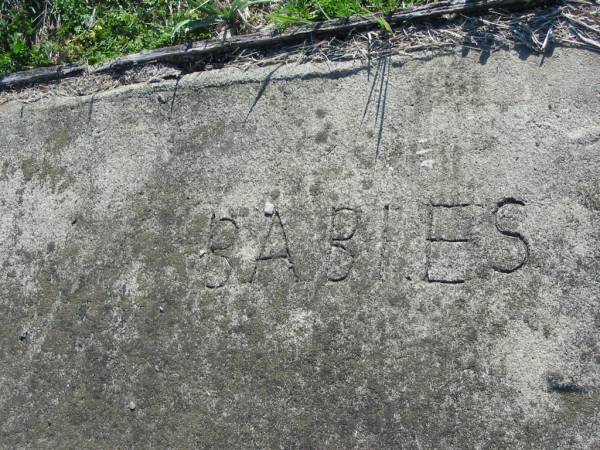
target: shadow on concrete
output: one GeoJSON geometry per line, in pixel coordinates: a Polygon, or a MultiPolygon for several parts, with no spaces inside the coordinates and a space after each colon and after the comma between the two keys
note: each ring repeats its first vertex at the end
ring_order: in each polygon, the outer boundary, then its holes
{"type": "Polygon", "coordinates": [[[285,64],[281,63],[266,76],[261,85],[252,105],[251,106],[244,120],[244,124],[246,123],[249,117],[260,100],[264,94],[274,75],[274,74],[285,64]]]}
{"type": "MultiPolygon", "coordinates": [[[[377,96],[375,115],[375,121],[374,125],[377,130],[377,141],[375,151],[375,158],[379,159],[382,138],[383,134],[388,92],[390,68],[391,68],[391,53],[388,51],[384,51],[377,57],[377,65],[369,90],[369,92],[361,120],[361,126],[362,126],[371,106],[375,101],[374,97],[375,91],[377,96]]],[[[369,53],[368,70],[367,74],[369,82],[371,77],[371,59],[369,53]]]]}

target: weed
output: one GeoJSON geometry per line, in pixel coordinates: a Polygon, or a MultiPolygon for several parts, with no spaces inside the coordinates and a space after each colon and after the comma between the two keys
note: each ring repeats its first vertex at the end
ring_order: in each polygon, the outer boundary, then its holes
{"type": "Polygon", "coordinates": [[[68,63],[101,63],[125,54],[206,38],[225,32],[237,34],[272,25],[282,29],[292,25],[301,25],[324,19],[342,18],[357,14],[376,17],[382,28],[392,31],[383,17],[399,7],[426,0],[295,0],[280,1],[262,0],[0,0],[0,74],[46,65],[68,63]]]}
{"type": "Polygon", "coordinates": [[[382,16],[388,15],[400,7],[404,7],[409,6],[415,3],[424,3],[424,0],[409,0],[405,1],[393,0],[291,0],[284,3],[275,13],[271,15],[272,21],[281,29],[285,28],[290,25],[304,24],[319,20],[328,20],[334,18],[346,18],[355,15],[362,15],[375,17],[382,28],[391,33],[391,28],[389,24],[382,16]]]}
{"type": "Polygon", "coordinates": [[[173,32],[174,36],[183,31],[185,34],[198,29],[207,31],[216,26],[223,26],[228,30],[236,33],[241,23],[247,22],[246,11],[250,8],[258,5],[271,3],[271,0],[256,0],[252,1],[234,0],[230,3],[222,6],[210,0],[204,0],[192,9],[201,13],[202,18],[198,19],[186,19],[180,22],[174,27],[173,32]]]}

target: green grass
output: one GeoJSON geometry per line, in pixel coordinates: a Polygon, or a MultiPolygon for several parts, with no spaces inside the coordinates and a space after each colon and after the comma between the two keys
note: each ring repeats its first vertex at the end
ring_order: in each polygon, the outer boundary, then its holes
{"type": "Polygon", "coordinates": [[[226,31],[235,34],[255,31],[266,26],[273,26],[282,29],[288,26],[335,18],[347,17],[357,14],[372,15],[378,19],[382,27],[388,29],[387,22],[380,17],[398,8],[426,2],[426,0],[298,0],[280,1],[258,0],[32,0],[0,0],[0,75],[21,70],[54,64],[77,63],[102,63],[125,54],[208,38],[226,31]]]}

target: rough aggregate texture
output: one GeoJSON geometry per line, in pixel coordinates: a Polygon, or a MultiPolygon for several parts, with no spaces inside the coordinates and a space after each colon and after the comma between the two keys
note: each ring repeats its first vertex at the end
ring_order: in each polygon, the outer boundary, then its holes
{"type": "Polygon", "coordinates": [[[245,71],[230,69],[187,75],[179,80],[129,86],[83,98],[51,98],[24,106],[15,101],[0,105],[0,444],[3,448],[589,448],[600,448],[600,58],[589,51],[558,49],[547,59],[499,51],[481,65],[474,55],[374,60],[370,68],[358,63],[282,66],[245,71]]]}

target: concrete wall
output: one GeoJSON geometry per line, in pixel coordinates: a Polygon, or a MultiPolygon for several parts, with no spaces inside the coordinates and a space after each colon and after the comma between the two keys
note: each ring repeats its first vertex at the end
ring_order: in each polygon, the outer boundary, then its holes
{"type": "Polygon", "coordinates": [[[220,70],[189,75],[176,82],[140,84],[82,98],[49,98],[26,106],[14,101],[0,106],[0,441],[5,448],[209,448],[592,448],[600,444],[600,57],[583,51],[558,49],[551,58],[520,58],[514,53],[494,53],[485,64],[459,56],[374,61],[371,69],[358,63],[220,70]]]}

